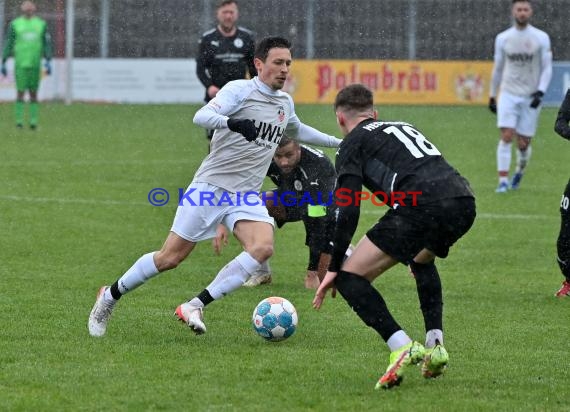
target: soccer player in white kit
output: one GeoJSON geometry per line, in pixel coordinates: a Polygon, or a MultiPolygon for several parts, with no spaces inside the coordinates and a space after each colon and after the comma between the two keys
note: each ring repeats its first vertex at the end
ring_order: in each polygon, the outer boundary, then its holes
{"type": "Polygon", "coordinates": [[[208,129],[215,129],[211,145],[211,151],[204,160],[179,204],[170,233],[161,249],[144,255],[110,287],[102,286],[88,321],[89,333],[93,336],[103,336],[115,304],[122,295],[133,290],[159,273],[176,267],[191,253],[197,242],[215,237],[218,224],[226,226],[242,244],[244,251],[222,268],[212,282],[195,297],[177,307],[175,315],[198,335],[206,332],[202,311],[205,306],[239,288],[273,253],[274,222],[258,195],[275,151],[283,135],[317,145],[337,148],[341,140],[301,123],[295,112],[291,96],[281,91],[287,77],[292,59],[289,40],[278,37],[269,37],[262,40],[256,48],[254,62],[259,75],[250,80],[235,80],[225,85],[211,101],[195,114],[194,123],[208,129]]]}
{"type": "Polygon", "coordinates": [[[510,182],[510,189],[517,189],[532,153],[530,141],[535,134],[541,107],[541,100],[550,82],[552,75],[552,60],[551,43],[548,34],[529,24],[532,13],[531,3],[527,0],[513,0],[512,9],[514,25],[496,36],[494,47],[494,65],[490,90],[489,108],[493,113],[497,113],[497,125],[500,129],[500,138],[497,150],[497,163],[499,182],[496,192],[501,193],[507,192],[509,188],[509,174],[512,152],[511,147],[513,139],[517,137],[517,156],[515,172],[510,182]],[[498,103],[495,98],[500,88],[498,103]]]}

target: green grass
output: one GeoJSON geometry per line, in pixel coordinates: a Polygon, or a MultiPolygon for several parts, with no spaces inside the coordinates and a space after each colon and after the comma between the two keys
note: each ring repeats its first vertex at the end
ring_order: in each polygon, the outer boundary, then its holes
{"type": "MultiPolygon", "coordinates": [[[[377,336],[360,321],[341,298],[327,300],[319,313],[310,308],[313,293],[302,288],[307,253],[302,224],[291,224],[276,232],[276,253],[272,261],[275,282],[270,286],[239,290],[205,310],[208,334],[197,337],[171,316],[175,307],[207,286],[217,271],[241,250],[234,239],[221,257],[215,257],[208,242],[203,244],[177,269],[159,276],[119,302],[105,338],[90,338],[85,324],[99,286],[116,280],[141,254],[158,249],[168,233],[175,210],[175,201],[161,208],[148,205],[147,194],[153,187],[164,187],[176,198],[178,188],[186,188],[206,151],[205,133],[191,123],[196,106],[42,105],[39,131],[15,130],[11,105],[0,106],[0,411],[182,410],[243,411],[281,410],[346,411],[389,410],[457,411],[462,410],[568,410],[568,325],[570,300],[557,300],[552,296],[562,280],[555,259],[555,243],[559,225],[558,203],[568,177],[569,145],[552,132],[555,109],[544,109],[530,167],[519,191],[496,196],[495,150],[498,136],[493,117],[484,107],[379,107],[381,118],[413,122],[471,182],[477,196],[478,217],[472,230],[454,247],[448,259],[438,262],[444,286],[446,343],[452,361],[444,378],[427,382],[413,369],[400,387],[386,393],[372,390],[376,380],[386,367],[389,351],[377,336]],[[283,295],[296,305],[301,323],[293,338],[275,345],[255,336],[249,320],[256,303],[269,295],[283,295]]],[[[376,281],[397,319],[415,339],[422,340],[424,334],[414,282],[401,264],[376,281]]],[[[304,122],[338,136],[330,106],[299,106],[296,111],[304,122]]],[[[367,204],[357,234],[358,239],[384,211],[367,204]]]]}

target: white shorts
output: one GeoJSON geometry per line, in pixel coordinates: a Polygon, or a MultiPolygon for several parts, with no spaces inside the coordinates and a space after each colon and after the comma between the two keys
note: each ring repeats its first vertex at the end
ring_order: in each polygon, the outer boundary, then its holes
{"type": "Polygon", "coordinates": [[[217,186],[200,182],[192,182],[187,189],[176,211],[171,231],[190,242],[197,242],[215,237],[218,224],[222,223],[232,232],[237,221],[244,220],[267,222],[274,226],[274,219],[269,216],[267,209],[261,201],[257,202],[255,196],[250,196],[246,202],[237,194],[229,192],[217,186]]]}
{"type": "Polygon", "coordinates": [[[511,128],[516,130],[517,134],[528,137],[532,137],[535,135],[542,104],[535,109],[530,107],[533,98],[529,96],[519,96],[511,94],[507,92],[501,92],[497,104],[497,126],[500,128],[511,128]]]}

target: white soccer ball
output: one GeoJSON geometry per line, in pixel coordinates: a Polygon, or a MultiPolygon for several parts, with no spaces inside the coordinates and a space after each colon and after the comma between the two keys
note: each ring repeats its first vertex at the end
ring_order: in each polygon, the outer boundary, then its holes
{"type": "Polygon", "coordinates": [[[252,320],[254,329],[258,335],[269,341],[281,341],[286,339],[292,335],[295,331],[298,323],[298,316],[295,308],[290,301],[281,297],[268,297],[260,302],[254,310],[252,320]]]}

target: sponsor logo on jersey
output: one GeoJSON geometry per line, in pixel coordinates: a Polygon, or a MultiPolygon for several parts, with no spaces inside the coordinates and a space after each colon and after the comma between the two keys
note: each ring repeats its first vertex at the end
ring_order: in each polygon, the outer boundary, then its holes
{"type": "Polygon", "coordinates": [[[283,123],[283,122],[285,119],[285,113],[284,108],[283,106],[279,106],[278,111],[278,117],[279,123],[283,123]]]}
{"type": "Polygon", "coordinates": [[[219,41],[213,40],[212,39],[211,43],[213,46],[218,47],[219,47],[219,41]]]}
{"type": "Polygon", "coordinates": [[[523,53],[514,53],[510,54],[507,54],[508,59],[513,62],[528,63],[533,61],[533,54],[523,53]]]}
{"type": "Polygon", "coordinates": [[[284,133],[284,127],[275,126],[269,123],[259,122],[259,125],[256,125],[258,138],[271,142],[278,144],[281,140],[284,133]]]}

